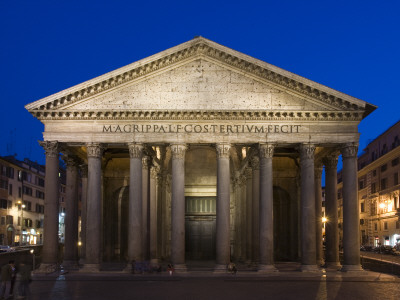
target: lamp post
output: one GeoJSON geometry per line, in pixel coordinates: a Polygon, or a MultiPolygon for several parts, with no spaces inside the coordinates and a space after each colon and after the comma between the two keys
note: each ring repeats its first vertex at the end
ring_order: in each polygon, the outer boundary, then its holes
{"type": "Polygon", "coordinates": [[[23,243],[23,209],[26,207],[20,199],[17,203],[20,205],[21,209],[21,215],[20,219],[21,221],[20,225],[21,223],[20,236],[20,245],[24,244],[23,243]]]}

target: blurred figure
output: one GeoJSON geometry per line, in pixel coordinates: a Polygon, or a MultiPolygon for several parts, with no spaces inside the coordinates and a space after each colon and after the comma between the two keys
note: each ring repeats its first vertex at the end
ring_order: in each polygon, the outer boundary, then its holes
{"type": "Polygon", "coordinates": [[[5,299],[9,299],[10,295],[11,287],[11,283],[13,274],[13,270],[15,270],[15,264],[13,260],[10,260],[8,264],[4,265],[1,269],[1,279],[0,294],[0,298],[5,299]]]}
{"type": "Polygon", "coordinates": [[[23,263],[22,262],[19,266],[17,276],[17,281],[16,288],[14,292],[14,299],[29,299],[30,295],[30,290],[29,286],[32,280],[31,277],[31,270],[30,266],[23,263]]]}

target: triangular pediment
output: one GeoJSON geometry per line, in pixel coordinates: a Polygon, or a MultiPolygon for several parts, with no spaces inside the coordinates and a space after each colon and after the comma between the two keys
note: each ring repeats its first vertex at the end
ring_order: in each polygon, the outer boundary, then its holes
{"type": "Polygon", "coordinates": [[[106,113],[144,111],[231,111],[290,112],[302,111],[311,112],[356,113],[359,120],[377,107],[366,102],[347,95],[233,50],[203,38],[199,37],[190,41],[119,69],[27,105],[26,108],[39,119],[50,117],[54,115],[72,117],[88,111],[106,113]]]}
{"type": "Polygon", "coordinates": [[[102,94],[67,105],[63,109],[76,111],[83,110],[103,110],[107,111],[115,109],[120,110],[218,110],[260,110],[313,111],[338,110],[335,106],[317,101],[312,98],[306,99],[299,96],[282,87],[261,80],[256,77],[237,72],[233,69],[214,62],[207,58],[198,58],[177,67],[159,72],[148,78],[141,79],[108,91],[102,94]]]}

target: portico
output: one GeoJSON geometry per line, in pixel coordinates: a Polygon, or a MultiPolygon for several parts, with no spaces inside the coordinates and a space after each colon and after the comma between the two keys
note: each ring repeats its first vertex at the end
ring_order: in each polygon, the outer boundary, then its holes
{"type": "MultiPolygon", "coordinates": [[[[305,272],[317,272],[322,261],[322,238],[318,235],[321,186],[321,167],[326,165],[327,212],[330,224],[327,228],[327,264],[339,267],[335,176],[338,153],[343,155],[344,201],[344,251],[346,271],[360,270],[358,228],[357,167],[358,124],[375,106],[205,39],[199,37],[185,43],[27,105],[27,109],[46,126],[42,144],[46,152],[46,186],[45,211],[55,213],[58,195],[52,187],[60,153],[67,154],[71,168],[68,185],[71,191],[66,213],[68,222],[75,223],[75,204],[77,162],[87,173],[86,190],[81,218],[84,249],[84,270],[98,272],[102,261],[125,261],[129,271],[132,263],[143,260],[172,262],[177,272],[186,272],[186,257],[215,260],[215,272],[224,271],[230,261],[244,261],[255,264],[260,272],[274,272],[274,261],[300,259],[305,272]]],[[[58,228],[57,218],[45,218],[44,243],[44,264],[55,263],[57,238],[51,228],[58,228]]],[[[66,226],[66,242],[78,244],[77,226],[66,226]]],[[[65,254],[71,266],[77,262],[75,248],[65,246],[65,254]]]]}

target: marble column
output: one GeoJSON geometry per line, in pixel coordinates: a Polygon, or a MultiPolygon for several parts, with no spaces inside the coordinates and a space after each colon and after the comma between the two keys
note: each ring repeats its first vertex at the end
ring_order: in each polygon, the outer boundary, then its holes
{"type": "Polygon", "coordinates": [[[216,264],[214,272],[226,272],[226,267],[230,260],[230,171],[229,160],[230,144],[221,143],[216,145],[217,155],[217,194],[216,217],[216,264]]]}
{"type": "Polygon", "coordinates": [[[322,222],[322,185],[321,180],[323,167],[322,163],[316,163],[314,172],[315,190],[315,216],[316,220],[315,224],[316,228],[316,259],[317,265],[322,266],[324,265],[323,246],[322,222]]]}
{"type": "Polygon", "coordinates": [[[86,235],[87,213],[87,186],[88,172],[87,165],[82,165],[80,166],[81,176],[81,185],[82,183],[81,190],[81,222],[80,237],[81,243],[80,254],[80,258],[79,262],[80,264],[84,264],[85,260],[86,248],[86,235]]]}
{"type": "Polygon", "coordinates": [[[247,263],[251,263],[252,259],[252,251],[253,247],[252,230],[253,225],[252,218],[253,209],[252,202],[253,204],[252,185],[252,170],[249,166],[245,169],[246,183],[246,261],[247,263]]]}
{"type": "Polygon", "coordinates": [[[77,158],[67,154],[64,160],[66,163],[66,201],[65,224],[65,235],[64,254],[63,267],[68,270],[74,270],[78,269],[78,165],[77,158]]]}
{"type": "Polygon", "coordinates": [[[327,268],[332,269],[339,270],[341,267],[339,257],[339,241],[338,218],[338,210],[337,187],[337,172],[338,154],[333,154],[322,159],[325,166],[325,213],[327,220],[325,224],[326,248],[326,264],[327,268]]]}
{"type": "Polygon", "coordinates": [[[260,193],[260,179],[259,160],[258,153],[251,158],[252,175],[252,263],[258,266],[259,258],[260,243],[259,240],[260,236],[259,223],[259,215],[260,193]]]}
{"type": "Polygon", "coordinates": [[[142,205],[143,201],[142,196],[142,161],[143,145],[139,143],[129,143],[130,166],[129,189],[128,218],[128,263],[125,271],[130,271],[135,267],[131,265],[136,261],[143,261],[143,241],[142,234],[143,230],[142,213],[142,205]]]}
{"type": "Polygon", "coordinates": [[[359,228],[359,211],[357,183],[357,156],[358,146],[355,144],[346,144],[341,150],[343,162],[343,169],[342,173],[343,175],[343,241],[344,263],[342,271],[362,271],[360,263],[360,251],[359,228]]]}
{"type": "Polygon", "coordinates": [[[247,257],[247,239],[246,241],[247,234],[246,236],[247,228],[247,213],[246,204],[247,206],[246,197],[247,193],[246,188],[246,179],[244,175],[240,175],[241,187],[241,205],[240,209],[241,219],[240,229],[241,239],[241,254],[240,261],[242,262],[246,261],[247,257]]]}
{"type": "Polygon", "coordinates": [[[274,243],[273,220],[273,159],[274,145],[268,144],[261,144],[259,148],[260,164],[260,185],[259,220],[259,240],[260,246],[259,255],[260,259],[258,267],[258,272],[269,272],[277,271],[274,265],[274,243]]]}
{"type": "Polygon", "coordinates": [[[48,272],[49,267],[54,266],[54,271],[58,260],[59,241],[58,239],[59,217],[59,186],[60,188],[59,179],[59,143],[56,141],[40,141],[40,145],[44,148],[46,156],[45,194],[46,195],[44,203],[45,208],[44,213],[43,245],[42,254],[42,262],[38,272],[48,272]]]}
{"type": "Polygon", "coordinates": [[[318,271],[318,268],[316,264],[316,243],[315,210],[315,194],[314,171],[314,158],[315,146],[310,144],[302,144],[300,147],[300,157],[301,179],[301,197],[300,201],[301,211],[301,271],[318,271]]]}
{"type": "Polygon", "coordinates": [[[89,143],[87,146],[88,168],[88,178],[87,201],[87,216],[86,239],[86,251],[85,264],[82,270],[86,272],[98,272],[100,268],[101,256],[101,244],[102,239],[101,232],[101,218],[102,214],[101,210],[102,194],[102,170],[101,165],[102,161],[103,147],[97,143],[89,143]]]}
{"type": "Polygon", "coordinates": [[[161,250],[162,248],[161,255],[164,259],[165,258],[169,256],[169,252],[167,250],[169,242],[168,238],[170,230],[169,225],[170,225],[168,221],[171,214],[169,208],[167,198],[167,179],[168,175],[166,171],[164,169],[161,176],[162,181],[160,190],[161,190],[162,215],[161,228],[162,235],[161,238],[161,244],[162,242],[161,250]]]}
{"type": "Polygon", "coordinates": [[[143,259],[147,261],[150,257],[149,252],[149,209],[150,204],[149,200],[150,186],[150,175],[149,168],[150,162],[148,156],[143,156],[142,159],[142,224],[143,222],[142,228],[143,236],[142,234],[143,244],[143,259]]]}
{"type": "Polygon", "coordinates": [[[171,213],[171,259],[176,272],[186,272],[187,270],[185,262],[185,164],[185,158],[186,144],[171,144],[172,160],[172,190],[171,213]]]}
{"type": "Polygon", "coordinates": [[[157,183],[158,169],[153,166],[150,171],[150,184],[149,207],[149,234],[150,238],[149,239],[150,259],[152,263],[158,263],[157,252],[157,224],[158,220],[157,211],[157,183]]]}

